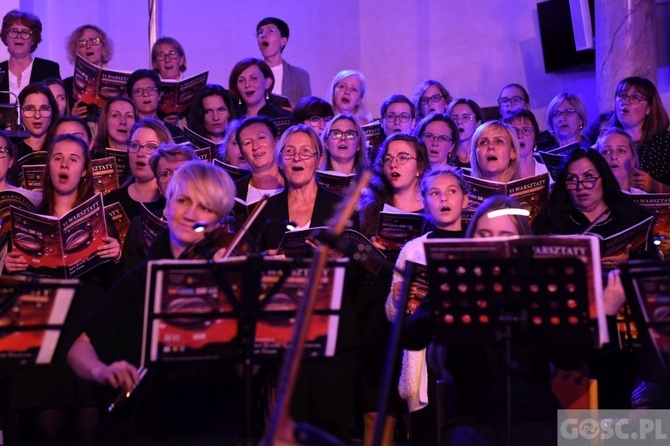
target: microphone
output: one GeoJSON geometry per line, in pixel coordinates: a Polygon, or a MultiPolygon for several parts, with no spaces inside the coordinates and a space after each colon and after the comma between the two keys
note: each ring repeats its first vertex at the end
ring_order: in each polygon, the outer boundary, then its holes
{"type": "Polygon", "coordinates": [[[207,223],[203,221],[199,221],[195,222],[192,226],[193,231],[197,233],[205,232],[209,227],[216,224],[216,223],[223,224],[225,223],[225,221],[219,220],[218,221],[207,223]]]}

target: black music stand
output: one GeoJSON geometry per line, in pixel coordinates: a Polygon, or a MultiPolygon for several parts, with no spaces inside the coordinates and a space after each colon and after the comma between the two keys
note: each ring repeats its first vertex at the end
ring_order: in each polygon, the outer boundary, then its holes
{"type": "Polygon", "coordinates": [[[637,260],[629,262],[621,267],[623,285],[639,332],[645,344],[652,345],[659,359],[666,371],[670,370],[670,263],[645,260],[637,260]]]}
{"type": "Polygon", "coordinates": [[[440,261],[428,261],[428,270],[430,297],[433,302],[435,325],[435,342],[450,347],[465,347],[493,345],[501,341],[504,345],[505,361],[506,413],[507,444],[511,445],[512,384],[511,379],[511,355],[513,340],[520,337],[537,339],[549,348],[566,350],[568,345],[572,355],[583,357],[593,344],[592,320],[589,316],[589,286],[584,262],[578,258],[534,258],[531,251],[519,250],[513,257],[473,259],[444,259],[440,261]]]}
{"type": "Polygon", "coordinates": [[[5,368],[25,367],[47,365],[51,363],[59,341],[62,329],[79,281],[4,275],[0,277],[0,369],[5,368]]]}
{"type": "MultiPolygon", "coordinates": [[[[275,362],[282,357],[293,331],[296,312],[309,278],[308,262],[258,256],[252,256],[248,259],[238,257],[219,262],[205,261],[180,261],[168,260],[149,262],[145,306],[142,364],[147,367],[194,361],[219,361],[229,359],[242,360],[244,368],[247,440],[250,444],[252,434],[251,421],[253,364],[257,361],[275,362]]],[[[327,275],[322,278],[311,327],[311,335],[306,348],[306,357],[327,357],[335,354],[343,289],[346,260],[330,263],[327,275]]]]}

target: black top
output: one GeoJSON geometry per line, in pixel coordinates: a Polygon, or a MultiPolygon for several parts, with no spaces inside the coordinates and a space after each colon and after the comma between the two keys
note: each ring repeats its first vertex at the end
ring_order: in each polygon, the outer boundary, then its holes
{"type": "MultiPolygon", "coordinates": [[[[581,234],[591,223],[584,214],[569,206],[564,205],[559,207],[547,207],[536,217],[532,224],[534,234],[560,235],[581,234]]],[[[590,233],[599,235],[603,237],[608,237],[626,229],[638,223],[651,215],[648,210],[632,202],[629,198],[624,196],[625,201],[609,204],[610,213],[606,219],[591,229],[590,233]]],[[[653,233],[650,231],[645,250],[645,245],[629,254],[631,259],[656,258],[657,252],[653,243],[653,233]]]]}
{"type": "MultiPolygon", "coordinates": [[[[184,444],[201,444],[190,440],[188,436],[213,435],[220,441],[220,436],[240,434],[244,425],[241,395],[243,384],[230,366],[199,365],[193,362],[180,367],[150,371],[122,410],[132,412],[130,419],[122,420],[124,424],[112,434],[118,435],[117,444],[127,444],[131,439],[143,438],[161,442],[169,438],[182,438],[184,444]]],[[[100,359],[107,364],[123,359],[137,366],[140,362],[147,268],[144,261],[118,281],[110,290],[95,315],[85,326],[85,330],[100,359]]],[[[148,260],[173,258],[169,242],[169,231],[165,230],[157,236],[147,256],[148,260]]]]}
{"type": "Polygon", "coordinates": [[[667,162],[670,160],[670,131],[664,130],[651,138],[644,144],[637,148],[641,171],[642,170],[650,174],[655,180],[665,184],[670,184],[670,163],[667,162]]]}
{"type": "MultiPolygon", "coordinates": [[[[53,61],[35,57],[33,60],[33,65],[31,73],[30,82],[25,84],[43,81],[49,78],[61,78],[59,64],[53,61]]],[[[8,59],[0,63],[0,73],[4,72],[4,74],[0,74],[0,91],[9,91],[9,76],[8,59]]],[[[10,99],[8,93],[0,93],[0,103],[9,103],[10,99]]]]}
{"type": "MultiPolygon", "coordinates": [[[[103,197],[105,206],[114,203],[119,202],[122,206],[129,220],[131,220],[135,217],[141,215],[141,207],[139,202],[131,198],[128,192],[129,184],[116,190],[110,192],[103,197]]],[[[162,210],[165,206],[165,199],[162,197],[157,200],[152,202],[145,202],[144,205],[152,212],[156,213],[162,210]]]]}
{"type": "MultiPolygon", "coordinates": [[[[273,106],[269,103],[266,103],[258,112],[258,116],[264,116],[268,117],[272,119],[279,118],[290,118],[293,116],[287,111],[273,106]]],[[[242,117],[246,116],[246,104],[241,104],[243,105],[238,106],[236,116],[242,117]]]]}
{"type": "MultiPolygon", "coordinates": [[[[274,249],[278,247],[283,236],[286,231],[284,222],[289,221],[288,198],[288,191],[286,187],[283,191],[269,198],[267,204],[250,229],[250,233],[258,240],[260,250],[274,249]]],[[[342,196],[318,186],[317,194],[310,222],[310,227],[324,226],[333,215],[336,206],[343,198],[342,196]]],[[[356,222],[358,217],[353,217],[356,222]]],[[[357,226],[352,229],[358,229],[357,226]]]]}

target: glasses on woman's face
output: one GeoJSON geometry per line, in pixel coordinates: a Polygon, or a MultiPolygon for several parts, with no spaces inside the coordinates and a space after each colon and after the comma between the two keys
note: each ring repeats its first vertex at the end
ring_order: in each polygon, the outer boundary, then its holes
{"type": "Polygon", "coordinates": [[[177,59],[180,55],[179,51],[174,50],[172,50],[168,52],[161,52],[156,55],[156,60],[161,61],[165,60],[166,58],[170,60],[172,60],[177,59]]]}
{"type": "Polygon", "coordinates": [[[412,117],[409,113],[403,113],[399,114],[391,113],[386,113],[383,117],[386,121],[390,122],[394,122],[398,120],[403,123],[406,123],[410,121],[412,117]]]}
{"type": "Polygon", "coordinates": [[[85,47],[90,44],[91,46],[95,46],[99,45],[102,41],[100,37],[96,37],[96,38],[85,39],[81,39],[77,41],[78,46],[82,48],[85,47]]]}
{"type": "Polygon", "coordinates": [[[436,141],[442,143],[449,143],[454,142],[452,138],[446,135],[435,135],[431,133],[425,133],[421,135],[421,139],[426,142],[431,141],[435,142],[436,141]]]}
{"type": "Polygon", "coordinates": [[[357,138],[358,136],[358,132],[353,130],[342,131],[340,130],[332,130],[329,132],[329,136],[333,139],[338,140],[338,139],[342,139],[343,135],[347,140],[352,140],[357,138]]]}
{"type": "Polygon", "coordinates": [[[314,151],[310,148],[306,147],[298,149],[288,147],[281,150],[280,153],[285,160],[292,160],[296,158],[296,154],[300,160],[307,160],[312,158],[317,155],[318,151],[314,151]]]}
{"type": "Polygon", "coordinates": [[[163,171],[158,172],[156,177],[158,182],[162,184],[166,184],[169,183],[175,172],[176,171],[172,169],[168,169],[163,171]]]}
{"type": "Polygon", "coordinates": [[[460,115],[454,114],[449,117],[455,122],[458,123],[462,122],[466,122],[474,120],[475,116],[474,114],[466,113],[460,115]]]}
{"type": "Polygon", "coordinates": [[[390,155],[386,155],[382,158],[381,162],[382,166],[390,165],[394,160],[397,165],[403,165],[407,164],[410,160],[414,159],[416,160],[417,158],[410,155],[409,153],[402,152],[394,156],[390,155]]]}
{"type": "Polygon", "coordinates": [[[524,136],[528,137],[534,134],[534,130],[533,128],[528,126],[523,126],[525,127],[513,127],[516,132],[518,137],[524,136]]]}
{"type": "Polygon", "coordinates": [[[498,101],[499,105],[503,105],[507,106],[509,105],[516,106],[526,101],[522,97],[518,96],[514,96],[510,98],[504,97],[499,98],[498,101]]]}
{"type": "Polygon", "coordinates": [[[430,102],[433,103],[437,103],[445,97],[441,94],[434,94],[434,95],[427,97],[429,96],[422,96],[420,99],[420,104],[422,105],[426,105],[430,102]]]}
{"type": "Polygon", "coordinates": [[[562,110],[556,110],[552,111],[550,115],[552,119],[557,119],[564,115],[567,120],[573,116],[577,113],[575,109],[569,108],[568,109],[562,110]]]}
{"type": "Polygon", "coordinates": [[[0,146],[0,159],[6,158],[9,154],[9,148],[5,146],[0,146]]]}
{"type": "Polygon", "coordinates": [[[145,88],[135,88],[131,91],[133,96],[139,97],[144,95],[145,93],[149,96],[153,96],[157,94],[159,88],[155,87],[147,87],[145,88]]]}
{"type": "Polygon", "coordinates": [[[27,40],[31,38],[32,32],[30,29],[24,29],[20,30],[15,28],[12,28],[8,30],[8,36],[11,38],[17,38],[19,37],[24,40],[27,40]]]}
{"type": "Polygon", "coordinates": [[[310,125],[315,127],[317,126],[324,125],[332,120],[333,116],[321,117],[317,116],[313,116],[307,119],[310,125]]]}
{"type": "Polygon", "coordinates": [[[629,95],[624,92],[619,92],[615,94],[615,100],[618,102],[628,102],[632,105],[637,105],[643,101],[648,101],[648,99],[641,95],[636,93],[629,95]]]}
{"type": "Polygon", "coordinates": [[[38,113],[40,117],[50,117],[52,113],[52,107],[44,105],[37,108],[31,105],[22,107],[23,115],[28,118],[34,118],[38,113]]]}
{"type": "Polygon", "coordinates": [[[566,180],[564,184],[567,190],[576,190],[580,186],[588,190],[592,189],[596,186],[597,182],[601,177],[593,177],[580,180],[575,179],[577,178],[566,180]]]}
{"type": "Polygon", "coordinates": [[[128,144],[128,151],[131,153],[137,153],[141,150],[139,149],[144,149],[145,153],[150,154],[151,154],[157,150],[158,146],[157,144],[153,143],[148,143],[143,145],[135,142],[132,142],[128,144]]]}

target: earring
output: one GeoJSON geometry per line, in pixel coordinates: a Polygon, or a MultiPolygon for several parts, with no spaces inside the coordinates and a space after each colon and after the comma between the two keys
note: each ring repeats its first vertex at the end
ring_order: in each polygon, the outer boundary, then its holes
{"type": "Polygon", "coordinates": [[[265,97],[266,101],[269,101],[270,97],[270,95],[269,90],[266,90],[266,94],[265,97]]]}
{"type": "Polygon", "coordinates": [[[242,105],[242,101],[241,98],[238,98],[238,105],[242,105]]]}
{"type": "Polygon", "coordinates": [[[580,125],[579,128],[581,130],[585,127],[582,125],[580,125]]]}

